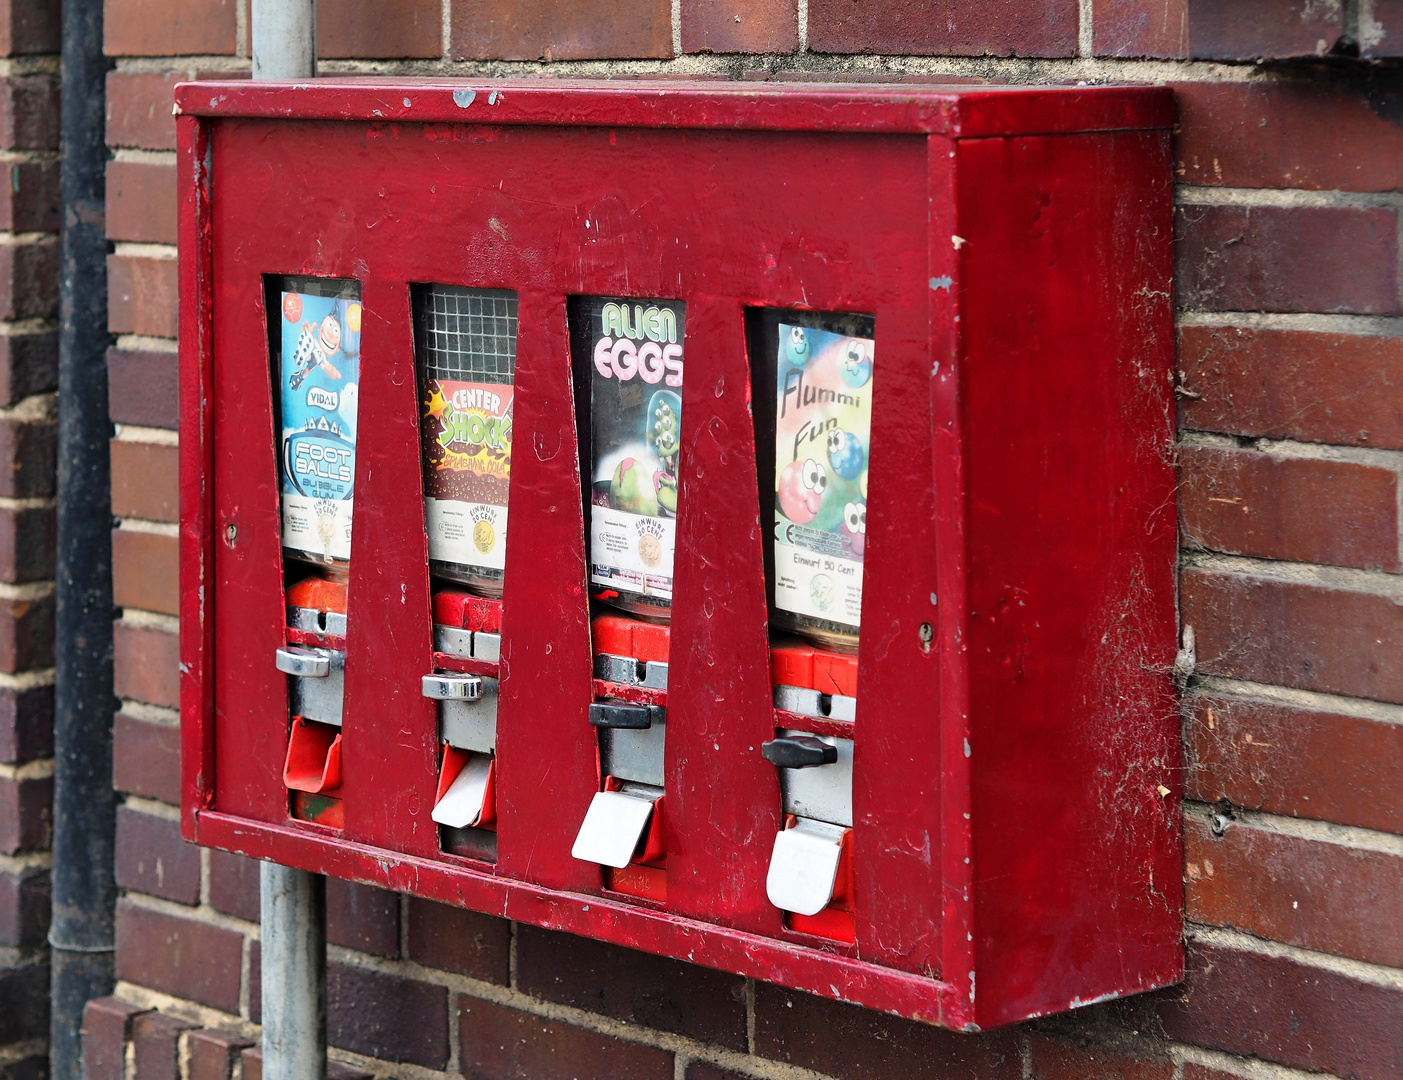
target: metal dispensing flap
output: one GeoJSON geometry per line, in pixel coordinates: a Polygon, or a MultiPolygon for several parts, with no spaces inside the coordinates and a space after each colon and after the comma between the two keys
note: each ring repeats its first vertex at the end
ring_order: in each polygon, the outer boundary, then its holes
{"type": "Polygon", "coordinates": [[[488,677],[481,677],[481,696],[475,700],[444,700],[439,703],[440,738],[456,748],[477,753],[493,753],[495,749],[499,680],[488,677]]]}
{"type": "Polygon", "coordinates": [[[296,677],[307,678],[325,678],[331,675],[331,661],[329,652],[293,646],[276,649],[275,664],[277,670],[296,677]]]}
{"type": "Polygon", "coordinates": [[[474,753],[432,812],[432,820],[439,824],[454,828],[463,828],[475,824],[481,816],[486,795],[492,759],[488,754],[474,753]]]}
{"type": "Polygon", "coordinates": [[[813,915],[825,908],[833,896],[845,828],[800,817],[795,827],[778,832],[772,854],[767,879],[767,895],[771,903],[780,909],[803,915],[813,915]]]}
{"type": "Polygon", "coordinates": [[[650,795],[636,789],[632,791],[603,791],[595,794],[571,851],[573,858],[617,868],[628,865],[647,826],[657,798],[664,794],[660,788],[650,795]]]}
{"type": "Polygon", "coordinates": [[[422,677],[422,693],[424,697],[443,701],[456,700],[475,701],[481,697],[483,692],[483,680],[476,675],[432,673],[422,677]]]}

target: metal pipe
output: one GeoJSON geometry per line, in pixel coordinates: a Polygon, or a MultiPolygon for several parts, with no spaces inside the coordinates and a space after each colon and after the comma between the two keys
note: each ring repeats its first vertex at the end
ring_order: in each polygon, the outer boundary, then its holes
{"type": "Polygon", "coordinates": [[[326,995],[325,878],[270,862],[260,863],[263,1059],[263,1080],[324,1080],[326,1073],[326,995]]]}
{"type": "Polygon", "coordinates": [[[291,80],[315,77],[316,9],[315,0],[253,0],[251,12],[252,60],[254,80],[291,80]]]}
{"type": "Polygon", "coordinates": [[[105,78],[110,65],[103,55],[103,0],[64,0],[62,11],[60,186],[59,395],[57,486],[55,740],[52,888],[50,1070],[52,1080],[79,1080],[81,1014],[87,1000],[110,993],[114,982],[114,910],[116,895],[113,866],[116,798],[112,783],[113,658],[109,420],[105,356],[108,345],[104,181],[107,156],[104,131],[105,78]]]}
{"type": "MultiPolygon", "coordinates": [[[[270,862],[260,863],[263,1060],[263,1080],[326,1080],[326,983],[325,878],[270,862]]],[[[253,79],[258,80],[290,80],[315,76],[316,0],[253,0],[251,10],[253,79]]]]}

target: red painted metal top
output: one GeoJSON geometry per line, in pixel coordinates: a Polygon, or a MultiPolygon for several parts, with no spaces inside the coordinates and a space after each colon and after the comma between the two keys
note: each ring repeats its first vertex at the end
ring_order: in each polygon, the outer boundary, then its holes
{"type": "Polygon", "coordinates": [[[179,84],[176,89],[176,113],[209,117],[282,118],[400,122],[663,128],[934,134],[956,137],[1015,136],[1170,127],[1175,116],[1171,89],[1136,87],[884,86],[869,84],[767,84],[672,80],[549,80],[515,81],[480,79],[338,77],[300,82],[207,82],[179,84]]]}

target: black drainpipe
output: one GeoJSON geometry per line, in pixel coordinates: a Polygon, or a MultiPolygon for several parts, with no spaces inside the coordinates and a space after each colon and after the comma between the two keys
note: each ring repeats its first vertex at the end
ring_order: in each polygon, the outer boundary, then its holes
{"type": "Polygon", "coordinates": [[[116,798],[112,787],[113,625],[108,395],[105,356],[108,344],[105,215],[105,78],[109,65],[103,54],[103,0],[64,0],[62,7],[60,307],[56,597],[55,758],[51,944],[51,1080],[80,1080],[80,1029],[84,1003],[111,992],[114,984],[114,911],[116,892],[113,869],[116,798]]]}

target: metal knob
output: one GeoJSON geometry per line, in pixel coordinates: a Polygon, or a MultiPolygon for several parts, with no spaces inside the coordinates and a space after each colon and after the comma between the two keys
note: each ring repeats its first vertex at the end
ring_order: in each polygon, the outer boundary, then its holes
{"type": "Polygon", "coordinates": [[[800,769],[836,763],[838,755],[836,747],[813,736],[789,736],[762,743],[761,752],[763,757],[780,768],[800,769]]]}
{"type": "Polygon", "coordinates": [[[631,729],[648,729],[655,723],[664,724],[666,711],[663,706],[610,702],[593,702],[589,708],[589,722],[596,727],[631,729]]]}
{"type": "Polygon", "coordinates": [[[481,678],[473,675],[432,673],[422,677],[422,693],[424,697],[437,700],[478,700],[482,697],[483,685],[481,678]]]}
{"type": "Polygon", "coordinates": [[[307,678],[325,678],[331,675],[331,659],[325,653],[305,648],[292,646],[277,649],[275,656],[276,669],[290,675],[307,678]]]}

